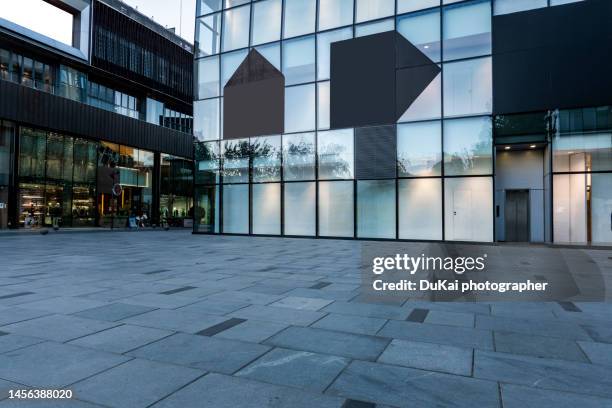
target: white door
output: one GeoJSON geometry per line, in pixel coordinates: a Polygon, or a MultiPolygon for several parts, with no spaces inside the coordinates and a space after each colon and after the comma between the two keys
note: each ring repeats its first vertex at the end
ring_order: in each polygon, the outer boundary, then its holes
{"type": "Polygon", "coordinates": [[[453,239],[456,240],[473,240],[472,209],[472,190],[453,190],[453,239]]]}

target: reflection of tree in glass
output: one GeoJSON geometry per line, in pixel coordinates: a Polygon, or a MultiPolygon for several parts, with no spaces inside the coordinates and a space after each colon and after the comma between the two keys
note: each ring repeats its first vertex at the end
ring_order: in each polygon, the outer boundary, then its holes
{"type": "MultiPolygon", "coordinates": [[[[272,144],[268,138],[258,138],[253,141],[251,145],[253,156],[254,179],[258,181],[274,181],[280,179],[280,171],[281,153],[279,147],[280,143],[272,144]]],[[[272,140],[276,140],[280,141],[280,137],[276,137],[272,140]]]]}
{"type": "Polygon", "coordinates": [[[300,138],[299,142],[288,142],[286,149],[286,163],[285,165],[286,177],[297,179],[310,179],[314,177],[315,150],[313,142],[309,142],[300,138]]]}
{"type": "Polygon", "coordinates": [[[331,142],[324,145],[323,149],[319,152],[319,164],[320,172],[330,178],[351,178],[351,165],[344,157],[347,153],[347,149],[344,145],[331,142]]]}
{"type": "Polygon", "coordinates": [[[465,146],[460,150],[453,152],[446,157],[445,164],[447,167],[455,169],[455,172],[465,172],[477,169],[482,169],[487,167],[487,161],[491,161],[492,153],[492,148],[490,136],[481,133],[479,141],[471,146],[465,146]]]}
{"type": "Polygon", "coordinates": [[[232,178],[239,178],[243,179],[245,178],[248,180],[235,180],[238,181],[248,181],[249,160],[251,149],[248,140],[240,140],[233,142],[226,142],[224,150],[224,157],[223,176],[229,179],[226,181],[231,181],[232,178]]]}

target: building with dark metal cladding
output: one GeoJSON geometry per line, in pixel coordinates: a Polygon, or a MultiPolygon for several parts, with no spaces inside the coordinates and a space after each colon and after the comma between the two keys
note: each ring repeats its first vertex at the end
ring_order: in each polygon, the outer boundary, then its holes
{"type": "Polygon", "coordinates": [[[612,243],[612,30],[612,2],[605,0],[289,0],[233,1],[199,0],[196,23],[194,131],[196,138],[195,233],[434,241],[575,243],[599,245],[612,243]]]}
{"type": "Polygon", "coordinates": [[[191,225],[193,161],[192,110],[193,91],[193,45],[123,3],[115,0],[30,0],[19,4],[36,6],[27,11],[33,17],[23,19],[9,7],[0,7],[0,229],[58,225],[63,227],[126,225],[129,216],[142,217],[145,223],[159,223],[160,217],[175,225],[191,225]],[[42,16],[55,33],[69,33],[62,38],[44,32],[44,26],[29,23],[42,16]]]}

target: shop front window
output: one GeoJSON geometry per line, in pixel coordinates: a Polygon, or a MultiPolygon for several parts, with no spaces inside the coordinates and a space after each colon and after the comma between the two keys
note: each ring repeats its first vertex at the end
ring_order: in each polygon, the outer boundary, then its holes
{"type": "Polygon", "coordinates": [[[160,185],[160,215],[163,221],[172,226],[187,227],[191,227],[191,221],[193,218],[194,205],[193,207],[193,178],[194,174],[193,161],[183,158],[162,153],[160,167],[161,174],[160,185]]]}

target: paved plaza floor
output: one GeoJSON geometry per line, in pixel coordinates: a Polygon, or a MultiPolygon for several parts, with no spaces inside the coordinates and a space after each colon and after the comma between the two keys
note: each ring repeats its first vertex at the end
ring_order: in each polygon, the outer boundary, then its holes
{"type": "MultiPolygon", "coordinates": [[[[362,297],[360,267],[363,241],[264,238],[192,235],[186,231],[107,232],[0,235],[0,407],[182,407],[292,407],[400,407],[591,408],[612,407],[612,304],[579,302],[522,302],[452,303],[417,301],[379,303],[362,297]],[[30,389],[69,389],[74,393],[71,400],[40,401],[9,399],[9,390],[30,389]]],[[[507,251],[517,263],[506,267],[516,269],[541,256],[574,258],[598,268],[603,277],[612,275],[612,251],[602,250],[496,246],[489,251],[507,251]]]]}

